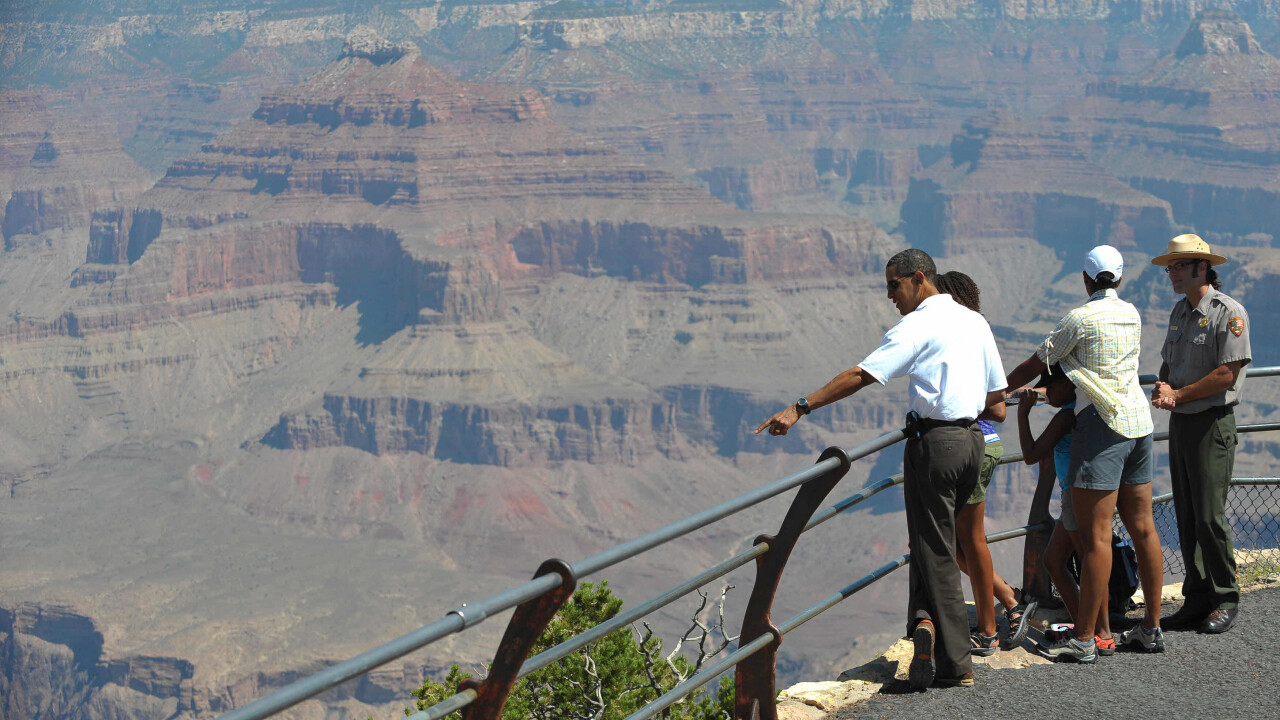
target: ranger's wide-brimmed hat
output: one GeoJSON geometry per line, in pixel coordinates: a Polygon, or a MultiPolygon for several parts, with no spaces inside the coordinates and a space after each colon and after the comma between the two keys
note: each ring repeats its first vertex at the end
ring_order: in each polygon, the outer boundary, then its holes
{"type": "Polygon", "coordinates": [[[1212,253],[1209,245],[1196,234],[1184,234],[1174,237],[1169,241],[1166,254],[1151,259],[1152,264],[1165,267],[1171,263],[1192,259],[1207,259],[1212,267],[1228,262],[1226,257],[1212,253]]]}

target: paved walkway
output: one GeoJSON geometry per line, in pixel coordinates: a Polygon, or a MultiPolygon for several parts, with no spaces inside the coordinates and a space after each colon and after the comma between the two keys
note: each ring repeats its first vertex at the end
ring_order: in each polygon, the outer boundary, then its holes
{"type": "MultiPolygon", "coordinates": [[[[1192,631],[1166,633],[1166,652],[1160,655],[1121,651],[1090,666],[1062,663],[1005,670],[977,667],[975,688],[932,689],[924,693],[912,692],[899,682],[884,688],[878,696],[834,715],[837,719],[874,718],[886,720],[927,719],[987,720],[1056,719],[1087,720],[1097,717],[1113,720],[1147,720],[1155,718],[1238,720],[1280,718],[1280,585],[1275,584],[1244,594],[1239,625],[1224,635],[1202,635],[1192,631]]],[[[1177,608],[1166,604],[1165,616],[1177,608]]]]}

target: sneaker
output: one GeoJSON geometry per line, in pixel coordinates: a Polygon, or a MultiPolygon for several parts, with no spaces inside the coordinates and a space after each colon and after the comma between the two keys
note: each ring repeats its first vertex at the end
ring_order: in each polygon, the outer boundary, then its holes
{"type": "Polygon", "coordinates": [[[972,655],[987,657],[993,655],[999,648],[999,639],[998,635],[988,636],[983,635],[975,628],[971,628],[970,638],[971,640],[971,646],[970,651],[972,655]]]}
{"type": "Polygon", "coordinates": [[[929,620],[920,620],[911,634],[914,648],[913,657],[908,670],[908,680],[913,687],[922,690],[932,685],[935,678],[934,652],[935,640],[933,623],[929,620]]]}
{"type": "Polygon", "coordinates": [[[1092,638],[1086,643],[1079,640],[1072,633],[1048,645],[1042,644],[1037,645],[1036,652],[1043,657],[1053,660],[1065,659],[1087,664],[1096,662],[1098,656],[1096,644],[1092,638]]]}
{"type": "Polygon", "coordinates": [[[1103,656],[1113,656],[1116,652],[1116,641],[1114,637],[1104,639],[1099,636],[1095,636],[1094,640],[1097,648],[1098,655],[1103,656]]]}
{"type": "Polygon", "coordinates": [[[1136,645],[1146,652],[1158,653],[1165,650],[1164,634],[1160,628],[1148,629],[1140,622],[1138,625],[1131,629],[1123,632],[1120,637],[1120,643],[1126,645],[1136,645]]]}

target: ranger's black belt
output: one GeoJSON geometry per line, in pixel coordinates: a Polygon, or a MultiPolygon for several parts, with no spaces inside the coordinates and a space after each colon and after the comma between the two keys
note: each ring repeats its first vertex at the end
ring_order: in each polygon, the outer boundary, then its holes
{"type": "Polygon", "coordinates": [[[1215,418],[1220,418],[1234,414],[1234,405],[1229,405],[1225,406],[1214,406],[1194,414],[1200,414],[1215,418]]]}

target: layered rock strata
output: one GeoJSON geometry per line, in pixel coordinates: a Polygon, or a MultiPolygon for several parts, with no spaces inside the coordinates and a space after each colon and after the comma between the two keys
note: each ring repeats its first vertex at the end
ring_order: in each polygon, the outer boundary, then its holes
{"type": "Polygon", "coordinates": [[[66,107],[50,107],[37,93],[0,93],[0,199],[4,204],[0,225],[7,250],[12,249],[19,236],[40,234],[51,230],[76,228],[88,225],[92,213],[99,207],[136,200],[150,185],[149,175],[126,155],[110,128],[104,124],[88,124],[69,114],[66,107]]]}
{"type": "MultiPolygon", "coordinates": [[[[359,373],[276,420],[260,437],[284,450],[342,446],[379,454],[413,452],[453,461],[499,465],[573,461],[633,463],[651,453],[682,457],[675,407],[654,387],[608,381],[600,368],[582,367],[512,316],[504,285],[542,282],[563,275],[655,283],[681,295],[719,285],[783,283],[876,270],[893,245],[870,223],[835,217],[748,216],[654,167],[628,158],[607,144],[555,122],[547,96],[530,89],[462,83],[424,63],[415,49],[390,43],[367,30],[354,34],[337,61],[309,81],[267,95],[251,119],[174,164],[138,204],[100,210],[93,215],[85,261],[70,280],[77,300],[55,317],[12,324],[9,337],[51,350],[62,336],[96,347],[92,360],[60,362],[81,384],[82,398],[121,397],[131,372],[202,373],[207,362],[191,350],[169,351],[161,344],[118,342],[119,335],[249,314],[274,317],[238,342],[252,358],[224,381],[233,386],[266,369],[325,311],[358,308],[359,373]]],[[[723,335],[725,340],[785,344],[785,333],[756,330],[723,335]]],[[[137,432],[142,421],[129,399],[106,415],[130,418],[113,431],[137,432]]],[[[11,378],[25,377],[40,365],[19,355],[7,368],[11,378]]],[[[677,328],[670,328],[663,341],[680,345],[677,328]]]]}
{"type": "Polygon", "coordinates": [[[999,115],[990,115],[967,123],[951,144],[950,157],[911,179],[911,189],[901,211],[907,242],[945,257],[977,239],[1028,238],[1073,257],[1100,243],[1122,248],[1151,250],[1163,244],[1172,228],[1167,203],[1129,187],[1089,160],[1088,139],[1051,124],[1021,122],[999,115]]]}
{"type": "Polygon", "coordinates": [[[1136,188],[1168,201],[1176,222],[1194,225],[1198,231],[1223,234],[1223,239],[1235,245],[1256,232],[1274,236],[1280,220],[1276,208],[1280,206],[1276,170],[1280,160],[1280,125],[1275,121],[1280,102],[1273,80],[1280,71],[1280,61],[1261,49],[1249,25],[1230,13],[1206,11],[1194,22],[1173,52],[1142,74],[1121,81],[1091,84],[1085,104],[1063,112],[1063,120],[1093,130],[1093,153],[1101,165],[1136,188]]]}

